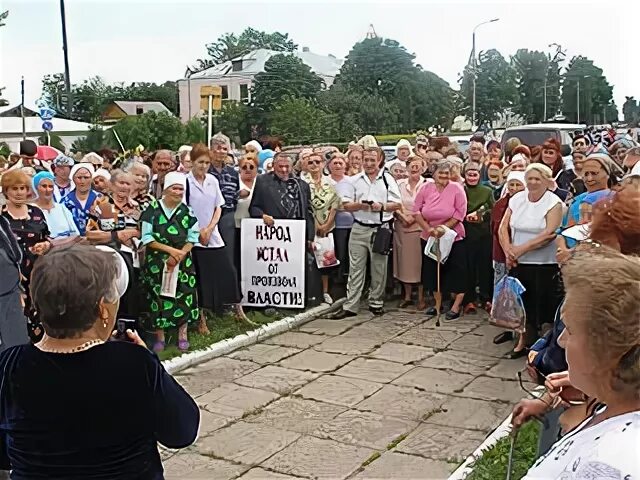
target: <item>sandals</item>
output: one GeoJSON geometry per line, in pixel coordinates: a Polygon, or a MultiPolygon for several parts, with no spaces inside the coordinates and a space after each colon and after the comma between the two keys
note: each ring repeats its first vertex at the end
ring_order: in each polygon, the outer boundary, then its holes
{"type": "Polygon", "coordinates": [[[399,309],[405,309],[413,305],[413,304],[412,300],[407,300],[405,299],[400,302],[398,306],[399,309]]]}
{"type": "Polygon", "coordinates": [[[181,352],[185,352],[189,350],[189,347],[190,345],[188,341],[183,339],[178,341],[178,348],[181,352]]]}
{"type": "Polygon", "coordinates": [[[157,353],[164,351],[166,345],[164,341],[156,341],[153,346],[153,350],[156,354],[157,353]]]}

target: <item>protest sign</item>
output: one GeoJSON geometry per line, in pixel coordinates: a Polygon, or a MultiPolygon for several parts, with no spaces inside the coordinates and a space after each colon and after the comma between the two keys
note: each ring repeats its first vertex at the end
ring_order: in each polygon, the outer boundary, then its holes
{"type": "Polygon", "coordinates": [[[246,306],[269,306],[281,308],[304,308],[305,300],[305,220],[275,220],[273,226],[267,226],[262,219],[243,219],[241,226],[241,287],[243,295],[242,304],[246,306]]]}

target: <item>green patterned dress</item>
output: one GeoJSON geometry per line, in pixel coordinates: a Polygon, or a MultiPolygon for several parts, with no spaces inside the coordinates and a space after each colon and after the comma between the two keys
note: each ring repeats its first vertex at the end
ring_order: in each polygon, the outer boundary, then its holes
{"type": "MultiPolygon", "coordinates": [[[[195,268],[190,253],[179,265],[180,270],[175,298],[160,296],[164,263],[169,257],[168,253],[155,249],[147,248],[145,254],[145,261],[141,273],[141,278],[148,301],[148,307],[154,327],[158,329],[167,329],[181,326],[186,322],[192,322],[197,320],[199,315],[197,301],[195,268]]],[[[190,208],[182,203],[171,212],[161,200],[146,209],[141,216],[142,230],[142,242],[146,245],[154,241],[179,249],[187,243],[197,243],[199,233],[197,220],[190,208]]]]}

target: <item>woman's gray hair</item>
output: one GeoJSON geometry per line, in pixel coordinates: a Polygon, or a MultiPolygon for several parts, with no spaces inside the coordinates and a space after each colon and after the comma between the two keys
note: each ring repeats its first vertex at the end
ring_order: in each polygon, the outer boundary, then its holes
{"type": "Polygon", "coordinates": [[[111,172],[111,183],[113,184],[119,179],[122,177],[128,177],[132,180],[132,174],[127,171],[120,169],[116,169],[111,172]]]}
{"type": "Polygon", "coordinates": [[[454,163],[450,160],[448,158],[444,158],[439,160],[433,164],[433,169],[434,173],[440,170],[450,170],[454,165],[454,163]]]}
{"type": "MultiPolygon", "coordinates": [[[[151,170],[148,166],[143,163],[136,161],[129,164],[124,168],[124,172],[127,173],[133,174],[133,170],[138,169],[143,170],[146,176],[149,181],[151,178],[151,170]]],[[[112,176],[113,178],[113,174],[112,172],[112,176]]]]}
{"type": "Polygon", "coordinates": [[[30,290],[35,308],[47,334],[55,338],[73,338],[88,330],[99,320],[100,314],[99,302],[116,303],[119,297],[116,282],[120,270],[112,254],[100,250],[92,246],[75,245],[65,248],[55,249],[38,260],[35,265],[31,277],[30,290]]]}

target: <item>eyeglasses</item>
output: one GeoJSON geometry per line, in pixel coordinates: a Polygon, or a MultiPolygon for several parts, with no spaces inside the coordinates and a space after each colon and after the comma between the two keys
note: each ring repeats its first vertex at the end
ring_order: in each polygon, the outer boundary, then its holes
{"type": "Polygon", "coordinates": [[[307,164],[312,164],[319,165],[323,163],[321,160],[311,160],[307,162],[309,163],[307,164]]]}
{"type": "Polygon", "coordinates": [[[254,170],[255,168],[256,167],[252,164],[246,164],[241,167],[241,169],[245,171],[248,170],[254,170]]]}

